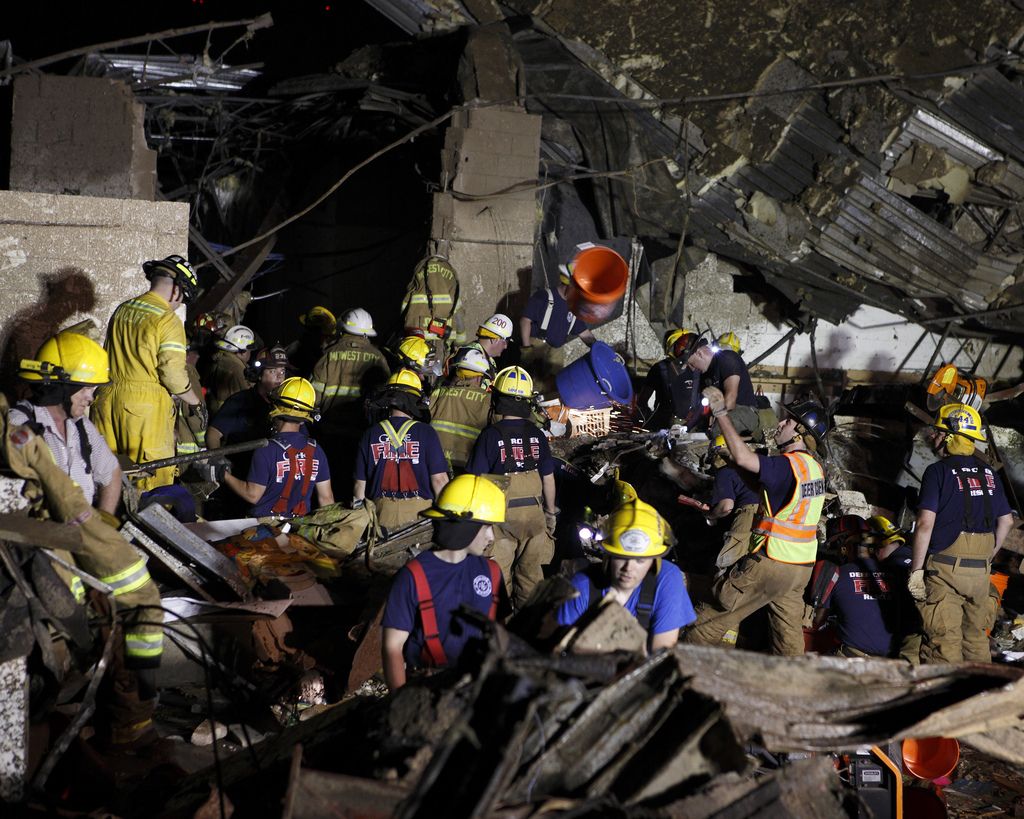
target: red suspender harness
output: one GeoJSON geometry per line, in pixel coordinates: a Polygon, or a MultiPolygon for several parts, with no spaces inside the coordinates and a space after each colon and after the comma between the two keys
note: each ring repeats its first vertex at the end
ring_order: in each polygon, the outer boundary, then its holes
{"type": "Polygon", "coordinates": [[[307,495],[312,477],[313,465],[313,458],[315,451],[315,445],[311,440],[301,451],[287,445],[285,451],[289,460],[289,472],[283,486],[281,494],[273,506],[272,511],[274,515],[284,515],[289,513],[289,504],[292,490],[299,467],[299,454],[303,455],[305,466],[301,487],[302,499],[290,513],[299,516],[304,515],[308,512],[307,495]]]}

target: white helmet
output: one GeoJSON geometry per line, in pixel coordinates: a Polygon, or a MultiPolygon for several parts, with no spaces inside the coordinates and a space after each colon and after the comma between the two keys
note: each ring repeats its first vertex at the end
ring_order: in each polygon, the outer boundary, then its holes
{"type": "Polygon", "coordinates": [[[377,334],[373,326],[373,321],[368,311],[362,308],[355,308],[345,313],[342,318],[341,328],[344,333],[361,336],[375,337],[377,334]]]}
{"type": "Polygon", "coordinates": [[[493,337],[506,340],[511,337],[513,330],[513,322],[506,314],[496,313],[479,326],[478,336],[493,337]]]}
{"type": "Polygon", "coordinates": [[[464,347],[457,352],[452,362],[452,366],[455,371],[462,370],[480,374],[487,374],[490,369],[490,363],[486,355],[480,350],[475,347],[464,347]]]}
{"type": "Polygon", "coordinates": [[[215,341],[215,345],[218,349],[234,353],[243,352],[251,349],[255,344],[255,335],[251,329],[243,325],[234,325],[226,330],[223,336],[215,341]]]}

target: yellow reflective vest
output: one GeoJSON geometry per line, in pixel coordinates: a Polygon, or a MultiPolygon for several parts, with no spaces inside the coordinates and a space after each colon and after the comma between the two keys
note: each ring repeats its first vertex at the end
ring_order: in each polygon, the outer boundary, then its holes
{"type": "Polygon", "coordinates": [[[809,452],[800,451],[783,455],[788,461],[796,482],[793,494],[781,508],[773,512],[766,491],[754,520],[752,542],[755,551],[765,548],[768,557],[779,562],[798,564],[814,563],[817,556],[817,528],[823,509],[825,497],[825,484],[824,473],[820,464],[809,452]]]}

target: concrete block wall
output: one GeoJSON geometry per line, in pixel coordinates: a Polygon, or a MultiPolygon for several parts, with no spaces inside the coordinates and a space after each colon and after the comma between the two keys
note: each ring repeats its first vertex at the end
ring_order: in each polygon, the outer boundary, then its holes
{"type": "Polygon", "coordinates": [[[156,193],[156,152],[147,147],[144,130],[144,107],[136,102],[130,87],[122,82],[102,78],[33,75],[19,77],[14,81],[10,185],[13,190],[139,199],[153,201],[156,193]]]}
{"type": "Polygon", "coordinates": [[[95,326],[90,335],[102,342],[110,315],[120,302],[149,288],[140,266],[144,260],[175,254],[188,255],[188,203],[150,202],[0,190],[0,276],[4,297],[0,305],[0,375],[5,392],[21,358],[33,356],[43,340],[57,331],[87,319],[95,326]]]}
{"type": "Polygon", "coordinates": [[[511,107],[487,107],[460,112],[447,131],[442,157],[444,191],[435,195],[431,233],[432,242],[445,252],[458,273],[464,308],[464,324],[470,335],[480,322],[498,309],[516,318],[531,291],[534,237],[538,218],[535,187],[538,173],[541,117],[511,107]],[[460,195],[482,198],[460,199],[460,195]]]}

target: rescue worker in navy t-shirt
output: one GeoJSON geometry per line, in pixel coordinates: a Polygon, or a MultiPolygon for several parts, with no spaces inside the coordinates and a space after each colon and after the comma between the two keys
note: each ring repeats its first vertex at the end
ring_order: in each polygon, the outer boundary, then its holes
{"type": "Polygon", "coordinates": [[[553,460],[545,434],[531,421],[533,386],[532,378],[522,367],[504,368],[498,373],[492,386],[492,423],[482,431],[475,444],[466,467],[468,473],[478,475],[508,475],[507,503],[508,509],[507,519],[495,542],[492,555],[501,567],[510,588],[513,605],[517,610],[525,603],[533,589],[543,578],[542,566],[551,562],[554,554],[553,535],[557,521],[556,491],[553,460]]]}
{"type": "Polygon", "coordinates": [[[751,479],[749,473],[739,471],[734,465],[728,462],[728,450],[724,436],[719,435],[714,440],[711,448],[715,455],[715,466],[713,492],[709,504],[711,508],[706,516],[710,522],[733,516],[721,550],[716,560],[716,568],[720,571],[725,571],[750,551],[750,540],[754,517],[760,501],[756,482],[751,479]]]}
{"type": "Polygon", "coordinates": [[[303,431],[304,425],[318,417],[314,402],[315,391],[305,378],[294,377],[285,380],[273,393],[269,415],[275,430],[274,436],[264,447],[254,452],[246,480],[241,480],[227,471],[216,477],[252,506],[250,513],[253,517],[288,517],[305,515],[311,511],[314,486],[319,507],[334,503],[329,467],[323,449],[303,431]]]}
{"type": "Polygon", "coordinates": [[[510,611],[500,567],[482,555],[494,539],[493,525],[505,522],[505,499],[500,489],[485,478],[464,475],[455,478],[443,488],[431,507],[419,514],[434,520],[433,549],[414,558],[395,575],[383,614],[382,656],[385,680],[393,691],[405,684],[408,671],[445,667],[456,663],[469,640],[480,635],[478,627],[467,621],[452,629],[453,612],[464,605],[486,614],[491,620],[504,619],[510,611]]]}
{"type": "Polygon", "coordinates": [[[688,643],[722,645],[724,637],[749,615],[768,606],[772,653],[797,656],[805,651],[802,622],[804,609],[803,594],[808,584],[817,555],[817,527],[825,500],[825,475],[810,449],[823,440],[828,430],[825,410],[817,402],[805,401],[784,407],[790,416],[778,424],[774,439],[781,453],[777,456],[757,455],[748,448],[731,422],[723,393],[713,386],[703,390],[737,467],[755,475],[763,491],[752,530],[751,553],[742,558],[715,585],[718,607],[703,607],[693,628],[685,635],[688,643]]]}
{"type": "Polygon", "coordinates": [[[608,524],[608,537],[600,542],[607,556],[600,564],[595,564],[573,576],[570,581],[578,593],[576,597],[563,603],[557,614],[559,625],[571,626],[589,609],[610,598],[624,607],[637,618],[649,635],[648,648],[651,652],[676,645],[680,631],[696,619],[682,573],[676,565],[662,558],[669,548],[664,521],[654,508],[638,499],[621,505],[611,514],[608,524]]]}
{"type": "MultiPolygon", "coordinates": [[[[720,349],[709,344],[707,340],[692,333],[676,342],[678,347],[686,341],[685,347],[679,351],[678,358],[700,373],[700,388],[716,387],[723,393],[728,416],[741,436],[762,440],[763,433],[757,409],[757,399],[746,364],[738,354],[730,349],[720,349]]],[[[713,423],[712,431],[718,433],[713,423]]]]}
{"type": "Polygon", "coordinates": [[[817,604],[835,618],[840,642],[838,654],[849,657],[872,656],[894,658],[899,656],[903,631],[901,597],[903,587],[897,568],[877,558],[877,542],[863,538],[868,528],[864,519],[858,518],[861,528],[844,539],[842,550],[845,561],[835,569],[834,578],[817,604]]]}
{"type": "Polygon", "coordinates": [[[693,425],[700,419],[703,410],[699,395],[699,374],[676,356],[678,351],[686,349],[686,339],[693,331],[676,329],[667,335],[665,341],[665,357],[650,369],[638,393],[638,407],[647,416],[643,426],[652,430],[668,428],[674,424],[693,425]],[[649,409],[652,397],[654,401],[654,409],[649,409]]]}
{"type": "Polygon", "coordinates": [[[922,662],[991,662],[991,655],[986,631],[992,627],[992,610],[988,601],[992,560],[1013,524],[1013,517],[1001,483],[993,468],[974,455],[975,443],[986,441],[979,413],[967,404],[948,404],[940,408],[935,426],[940,431],[935,443],[941,452],[941,460],[928,466],[922,478],[912,550],[912,564],[907,588],[919,605],[923,621],[922,662]]]}
{"type": "Polygon", "coordinates": [[[363,434],[357,450],[354,477],[353,501],[356,506],[368,497],[375,503],[379,525],[392,531],[415,522],[419,513],[430,506],[432,501],[449,480],[448,465],[437,433],[430,425],[413,419],[422,396],[422,384],[418,376],[410,370],[403,369],[390,377],[380,400],[391,411],[388,418],[372,426],[363,434]]]}

